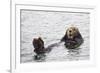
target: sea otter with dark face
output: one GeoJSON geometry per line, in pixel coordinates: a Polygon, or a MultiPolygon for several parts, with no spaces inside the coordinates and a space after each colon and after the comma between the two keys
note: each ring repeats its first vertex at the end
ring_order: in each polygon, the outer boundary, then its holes
{"type": "Polygon", "coordinates": [[[37,38],[34,38],[32,43],[34,47],[34,51],[37,55],[42,54],[46,53],[45,52],[44,42],[41,38],[41,37],[37,38]]]}
{"type": "Polygon", "coordinates": [[[79,28],[73,27],[69,27],[71,28],[68,28],[64,36],[61,40],[61,42],[65,42],[65,44],[64,44],[66,48],[70,49],[74,49],[78,47],[83,43],[83,39],[78,29],[79,28]]]}
{"type": "Polygon", "coordinates": [[[51,51],[53,47],[57,46],[57,43],[50,44],[46,49],[44,46],[44,42],[41,37],[37,38],[34,38],[32,42],[32,43],[34,47],[34,51],[36,54],[34,57],[35,60],[40,60],[44,58],[45,58],[46,55],[45,54],[50,52],[51,51]]]}

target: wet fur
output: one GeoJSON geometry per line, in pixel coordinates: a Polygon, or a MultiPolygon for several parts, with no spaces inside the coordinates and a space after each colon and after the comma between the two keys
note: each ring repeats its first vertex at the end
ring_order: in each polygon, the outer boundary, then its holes
{"type": "MultiPolygon", "coordinates": [[[[61,42],[65,42],[65,44],[64,44],[66,48],[71,49],[77,48],[78,47],[83,43],[83,39],[79,31],[76,27],[72,27],[68,29],[65,34],[61,40],[61,42]],[[67,32],[71,29],[75,28],[75,34],[73,33],[70,38],[69,34],[70,35],[71,34],[67,32]]],[[[73,31],[73,30],[72,29],[72,31],[73,31]]]]}
{"type": "Polygon", "coordinates": [[[40,54],[41,54],[45,53],[45,49],[46,50],[44,46],[44,42],[40,37],[38,38],[34,38],[32,43],[34,47],[34,52],[39,55],[40,54]]]}

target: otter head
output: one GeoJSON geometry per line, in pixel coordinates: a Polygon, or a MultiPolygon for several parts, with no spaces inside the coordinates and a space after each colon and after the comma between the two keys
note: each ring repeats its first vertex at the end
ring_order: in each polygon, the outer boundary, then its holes
{"type": "Polygon", "coordinates": [[[44,42],[41,38],[41,37],[37,38],[34,38],[33,40],[33,44],[34,48],[39,48],[37,49],[44,47],[44,42]]]}
{"type": "Polygon", "coordinates": [[[69,39],[73,39],[74,37],[78,35],[79,31],[78,28],[74,27],[71,27],[67,29],[66,34],[67,35],[69,39]]]}

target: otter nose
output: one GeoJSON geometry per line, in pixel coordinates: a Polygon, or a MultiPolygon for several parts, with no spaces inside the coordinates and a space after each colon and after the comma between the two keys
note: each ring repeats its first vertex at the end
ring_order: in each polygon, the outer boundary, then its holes
{"type": "Polygon", "coordinates": [[[70,33],[69,36],[72,36],[70,33]]]}

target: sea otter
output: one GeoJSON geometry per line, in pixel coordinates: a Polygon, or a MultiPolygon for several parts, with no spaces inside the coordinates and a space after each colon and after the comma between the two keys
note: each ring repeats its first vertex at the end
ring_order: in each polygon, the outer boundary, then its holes
{"type": "Polygon", "coordinates": [[[83,43],[83,39],[77,27],[71,27],[69,28],[68,28],[65,34],[61,40],[61,42],[65,42],[65,44],[64,44],[66,48],[70,49],[74,49],[78,47],[83,43]]]}
{"type": "Polygon", "coordinates": [[[44,46],[44,42],[41,37],[37,38],[34,38],[32,42],[32,43],[34,47],[34,51],[36,54],[34,57],[35,60],[40,60],[45,57],[46,49],[44,46]]]}
{"type": "Polygon", "coordinates": [[[32,43],[34,47],[34,51],[37,55],[42,54],[46,53],[45,52],[44,42],[41,37],[37,38],[34,38],[32,43]]]}
{"type": "Polygon", "coordinates": [[[50,52],[52,49],[54,47],[58,45],[58,43],[55,43],[48,45],[45,49],[44,42],[41,37],[38,38],[34,38],[32,42],[32,43],[34,47],[34,51],[36,54],[34,58],[36,59],[34,60],[39,60],[45,57],[46,55],[45,54],[50,52]]]}

